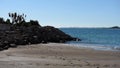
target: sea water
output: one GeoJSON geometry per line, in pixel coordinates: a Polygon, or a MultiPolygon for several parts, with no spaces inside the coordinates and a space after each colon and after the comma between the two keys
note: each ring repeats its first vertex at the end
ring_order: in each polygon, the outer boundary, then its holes
{"type": "Polygon", "coordinates": [[[72,37],[76,37],[81,39],[83,41],[71,41],[65,43],[70,44],[80,47],[86,47],[93,48],[99,50],[111,50],[120,51],[120,29],[115,29],[101,28],[60,28],[60,30],[61,30],[67,34],[71,35],[72,37]]]}

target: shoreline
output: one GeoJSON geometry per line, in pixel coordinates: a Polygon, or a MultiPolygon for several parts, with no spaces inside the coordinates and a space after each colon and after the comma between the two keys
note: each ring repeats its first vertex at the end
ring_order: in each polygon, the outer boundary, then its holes
{"type": "Polygon", "coordinates": [[[72,43],[64,43],[67,44],[71,46],[74,46],[79,48],[83,47],[84,48],[90,48],[95,50],[104,51],[116,51],[120,52],[120,46],[114,45],[109,46],[111,45],[98,44],[95,44],[83,43],[76,44],[72,43]]]}
{"type": "Polygon", "coordinates": [[[77,48],[77,47],[66,44],[56,43],[50,43],[46,44],[35,44],[23,46],[22,45],[17,47],[18,48],[11,48],[7,50],[1,51],[0,52],[0,68],[18,68],[120,68],[120,52],[112,51],[102,51],[96,50],[89,48],[83,48],[85,47],[77,48]]]}

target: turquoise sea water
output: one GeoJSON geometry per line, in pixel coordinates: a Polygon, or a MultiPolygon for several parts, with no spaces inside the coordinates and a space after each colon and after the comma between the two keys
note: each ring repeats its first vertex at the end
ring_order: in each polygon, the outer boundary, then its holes
{"type": "Polygon", "coordinates": [[[77,37],[81,39],[83,41],[71,41],[67,42],[67,44],[71,44],[77,46],[84,47],[88,47],[93,48],[99,50],[111,50],[120,51],[120,29],[114,29],[100,28],[61,28],[59,29],[66,33],[74,37],[77,37]]]}

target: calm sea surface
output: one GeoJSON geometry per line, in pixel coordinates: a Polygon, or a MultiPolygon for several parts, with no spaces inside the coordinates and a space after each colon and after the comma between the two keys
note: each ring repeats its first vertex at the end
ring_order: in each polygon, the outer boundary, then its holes
{"type": "Polygon", "coordinates": [[[66,42],[69,44],[70,44],[81,47],[88,47],[93,48],[99,50],[111,50],[120,51],[120,29],[114,29],[100,28],[61,28],[59,29],[66,33],[74,37],[77,37],[81,39],[83,41],[72,41],[66,42]]]}

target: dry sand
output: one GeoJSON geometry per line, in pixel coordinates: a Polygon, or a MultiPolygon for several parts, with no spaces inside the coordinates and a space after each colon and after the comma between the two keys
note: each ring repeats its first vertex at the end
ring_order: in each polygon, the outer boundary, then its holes
{"type": "Polygon", "coordinates": [[[0,54],[0,68],[120,68],[120,52],[106,51],[99,51],[91,49],[85,48],[79,48],[71,46],[64,44],[48,43],[50,44],[38,44],[34,45],[20,46],[16,48],[11,48],[7,50],[1,51],[0,54]]]}

